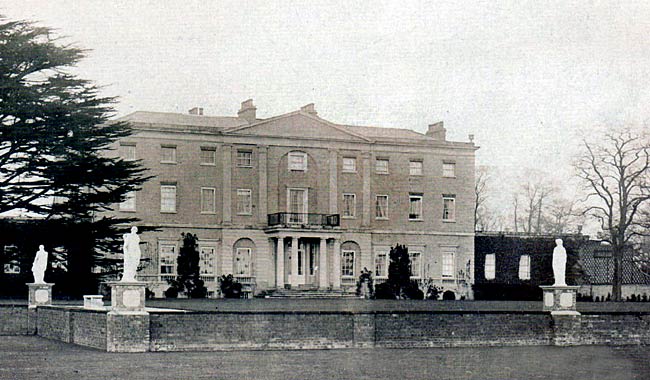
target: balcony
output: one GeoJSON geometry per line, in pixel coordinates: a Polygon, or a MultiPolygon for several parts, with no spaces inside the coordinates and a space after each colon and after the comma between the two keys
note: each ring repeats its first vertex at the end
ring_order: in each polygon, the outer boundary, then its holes
{"type": "Polygon", "coordinates": [[[280,213],[268,214],[268,226],[299,227],[306,228],[310,227],[325,228],[330,228],[340,226],[340,214],[333,214],[299,213],[280,212],[280,213]]]}

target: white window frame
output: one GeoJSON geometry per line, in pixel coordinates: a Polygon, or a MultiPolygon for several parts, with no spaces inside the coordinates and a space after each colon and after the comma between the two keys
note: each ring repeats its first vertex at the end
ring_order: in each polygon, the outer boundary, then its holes
{"type": "Polygon", "coordinates": [[[234,256],[233,261],[234,259],[233,266],[234,277],[251,277],[253,272],[252,265],[252,248],[242,247],[240,248],[236,248],[235,253],[235,258],[234,256]],[[241,263],[238,268],[237,257],[243,257],[247,259],[247,271],[242,273],[241,268],[241,263]],[[240,256],[240,252],[247,252],[240,256]]]}
{"type": "Polygon", "coordinates": [[[389,196],[385,194],[376,194],[375,205],[375,219],[380,220],[388,220],[389,218],[389,208],[388,210],[389,202],[389,196]],[[385,199],[385,205],[383,212],[384,216],[379,216],[378,213],[379,215],[380,204],[379,199],[381,198],[385,199]]]}
{"type": "Polygon", "coordinates": [[[409,163],[409,175],[412,176],[422,176],[423,174],[423,161],[421,160],[410,160],[409,163]]]}
{"type": "Polygon", "coordinates": [[[307,215],[309,212],[309,196],[307,188],[287,188],[287,202],[286,204],[287,212],[291,214],[295,213],[296,214],[303,214],[302,216],[296,217],[291,216],[289,221],[290,223],[305,224],[307,221],[306,213],[307,215]],[[303,196],[302,207],[304,212],[300,213],[294,212],[291,207],[291,191],[303,191],[303,196]]]}
{"type": "Polygon", "coordinates": [[[355,173],[357,172],[356,163],[356,157],[343,157],[342,160],[342,172],[345,173],[355,173]]]}
{"type": "Polygon", "coordinates": [[[201,214],[216,214],[216,188],[212,187],[201,187],[200,191],[201,209],[201,214]],[[205,201],[209,198],[205,195],[211,193],[211,199],[212,209],[208,209],[205,205],[210,205],[205,201]]]}
{"type": "Polygon", "coordinates": [[[455,173],[455,169],[456,165],[454,162],[444,162],[443,160],[443,169],[442,176],[446,178],[454,178],[456,177],[455,173]]]}
{"type": "Polygon", "coordinates": [[[134,161],[137,159],[136,150],[136,144],[134,143],[121,143],[120,146],[120,155],[124,161],[134,161]]]}
{"type": "Polygon", "coordinates": [[[485,256],[484,269],[484,276],[486,280],[494,280],[496,277],[496,255],[494,254],[486,254],[485,256]]]}
{"type": "Polygon", "coordinates": [[[237,161],[237,167],[240,167],[249,168],[253,166],[253,154],[252,150],[240,149],[238,149],[237,152],[236,163],[237,161]]]}
{"type": "Polygon", "coordinates": [[[423,219],[423,195],[417,194],[409,194],[409,203],[408,216],[409,221],[422,221],[423,219]],[[412,200],[416,200],[414,199],[419,199],[419,216],[416,217],[412,217],[412,215],[416,215],[411,213],[412,200]]]}
{"type": "Polygon", "coordinates": [[[522,255],[520,256],[519,265],[519,269],[518,273],[520,281],[521,280],[530,280],[531,278],[531,266],[530,255],[522,255]]]}
{"type": "Polygon", "coordinates": [[[168,145],[161,145],[161,160],[160,162],[164,164],[176,164],[177,162],[177,148],[176,146],[168,145]],[[172,155],[171,159],[165,159],[165,154],[166,150],[170,150],[171,153],[172,151],[171,157],[172,155]]]}
{"type": "Polygon", "coordinates": [[[441,277],[444,279],[455,279],[455,271],[456,267],[455,262],[455,252],[451,251],[443,251],[441,258],[441,277]]]}
{"type": "Polygon", "coordinates": [[[389,174],[389,159],[383,158],[376,158],[375,163],[375,172],[378,174],[389,174]],[[383,167],[379,165],[379,162],[385,162],[385,171],[383,167]]]}
{"type": "Polygon", "coordinates": [[[306,172],[308,168],[308,157],[306,153],[304,152],[289,152],[288,157],[288,170],[291,171],[301,171],[306,172]],[[302,158],[302,162],[298,163],[292,162],[292,157],[300,157],[302,158]]]}
{"type": "Polygon", "coordinates": [[[388,268],[390,260],[389,259],[389,249],[385,248],[383,249],[377,249],[375,252],[374,260],[373,275],[377,278],[388,278],[388,268]],[[378,273],[377,269],[379,260],[383,257],[383,269],[382,273],[378,273]]]}
{"type": "Polygon", "coordinates": [[[252,189],[237,189],[236,197],[237,201],[237,215],[252,215],[252,189]],[[247,199],[247,203],[242,202],[247,199]]]}
{"type": "Polygon", "coordinates": [[[212,147],[201,147],[200,150],[200,165],[205,166],[215,166],[216,164],[216,148],[212,147]],[[210,160],[204,160],[204,152],[210,152],[210,160]]]}
{"type": "Polygon", "coordinates": [[[136,193],[135,191],[131,191],[127,193],[126,192],[124,201],[119,204],[119,211],[126,212],[135,212],[136,210],[136,193]]]}
{"type": "Polygon", "coordinates": [[[422,252],[418,250],[409,250],[409,259],[410,263],[409,266],[410,274],[410,278],[417,279],[421,278],[422,274],[422,252]],[[413,262],[417,263],[417,266],[414,268],[413,262]],[[416,260],[412,259],[417,256],[416,260]]]}
{"type": "Polygon", "coordinates": [[[177,213],[177,185],[160,185],[160,213],[177,213]],[[168,198],[171,200],[173,199],[173,207],[166,208],[165,203],[165,190],[173,190],[173,198],[168,198]]]}
{"type": "Polygon", "coordinates": [[[158,269],[160,275],[177,275],[177,270],[178,249],[176,243],[168,242],[159,242],[159,262],[158,269]],[[162,247],[173,248],[171,252],[166,252],[162,247]],[[163,272],[163,266],[170,268],[170,272],[163,272]],[[165,262],[165,257],[169,257],[171,259],[167,262],[165,262]]]}
{"type": "Polygon", "coordinates": [[[352,219],[356,218],[356,194],[354,193],[343,193],[342,198],[342,210],[341,217],[345,219],[352,219]],[[346,197],[351,197],[352,201],[350,212],[349,214],[345,215],[346,209],[346,197]]]}
{"type": "Polygon", "coordinates": [[[445,222],[455,222],[456,206],[456,201],[455,195],[443,195],[442,200],[443,198],[443,211],[442,220],[445,222]],[[448,207],[449,204],[451,204],[451,208],[448,207]]]}
{"type": "Polygon", "coordinates": [[[216,245],[199,244],[199,274],[202,276],[214,276],[217,274],[216,255],[216,245]],[[208,252],[211,251],[211,253],[208,252]]]}
{"type": "Polygon", "coordinates": [[[343,278],[354,278],[355,276],[355,269],[356,251],[352,250],[342,250],[341,253],[341,266],[340,270],[342,279],[343,278]],[[352,263],[351,268],[346,267],[346,262],[345,258],[347,254],[351,254],[352,258],[351,263],[352,263]],[[344,274],[346,273],[352,273],[350,274],[344,274]]]}

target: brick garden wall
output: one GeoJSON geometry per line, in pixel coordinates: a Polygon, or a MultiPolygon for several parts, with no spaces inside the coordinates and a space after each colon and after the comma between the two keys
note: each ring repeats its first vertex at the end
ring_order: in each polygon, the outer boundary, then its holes
{"type": "MultiPolygon", "coordinates": [[[[39,336],[115,352],[158,351],[206,351],[252,349],[306,349],[364,347],[438,347],[461,346],[598,345],[631,345],[650,344],[650,313],[636,312],[585,313],[578,316],[555,316],[542,312],[496,312],[484,313],[471,311],[421,312],[413,311],[356,313],[348,312],[153,312],[141,315],[115,315],[111,313],[62,307],[38,307],[37,327],[39,336]]],[[[27,334],[28,307],[0,307],[0,321],[5,334],[27,334]]]]}
{"type": "Polygon", "coordinates": [[[106,318],[107,312],[88,310],[75,310],[70,313],[71,318],[70,325],[72,338],[71,342],[76,344],[106,350],[107,331],[106,326],[107,320],[106,318]]]}
{"type": "Polygon", "coordinates": [[[29,333],[28,326],[28,309],[26,305],[16,305],[6,304],[4,305],[0,305],[0,335],[25,335],[29,333]]]}
{"type": "Polygon", "coordinates": [[[205,350],[244,349],[304,349],[349,347],[353,343],[353,315],[349,313],[277,313],[273,312],[261,313],[250,312],[226,313],[193,312],[191,313],[152,313],[150,317],[151,351],[182,351],[205,350]]]}

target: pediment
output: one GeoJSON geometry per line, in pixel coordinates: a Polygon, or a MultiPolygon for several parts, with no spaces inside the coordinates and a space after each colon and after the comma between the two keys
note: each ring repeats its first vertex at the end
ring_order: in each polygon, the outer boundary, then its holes
{"type": "Polygon", "coordinates": [[[261,121],[252,125],[232,129],[224,132],[230,134],[238,134],[264,136],[282,137],[328,139],[359,141],[368,141],[366,138],[335,125],[317,117],[300,113],[295,113],[261,121]]]}

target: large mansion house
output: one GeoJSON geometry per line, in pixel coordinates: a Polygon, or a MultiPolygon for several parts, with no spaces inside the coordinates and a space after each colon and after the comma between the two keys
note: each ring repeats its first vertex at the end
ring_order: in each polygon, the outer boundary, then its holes
{"type": "Polygon", "coordinates": [[[448,142],[442,122],[431,125],[425,134],[403,129],[341,125],[320,118],[311,103],[297,111],[265,119],[258,119],[252,99],[242,103],[237,117],[205,117],[201,108],[192,109],[188,114],[136,112],[119,119],[132,125],[135,134],[122,140],[111,154],[118,154],[125,160],[140,160],[153,178],[115,208],[115,213],[137,217],[141,226],[153,226],[158,230],[141,234],[143,257],[148,258],[137,276],[160,298],[177,272],[177,258],[182,241],[181,233],[195,233],[199,240],[201,275],[212,297],[219,295],[218,276],[231,273],[251,293],[281,289],[353,292],[360,273],[365,267],[372,272],[376,282],[386,281],[390,248],[396,244],[406,245],[410,252],[412,277],[421,281],[430,280],[461,296],[471,297],[474,251],[474,163],[476,146],[471,142],[448,142]]]}

